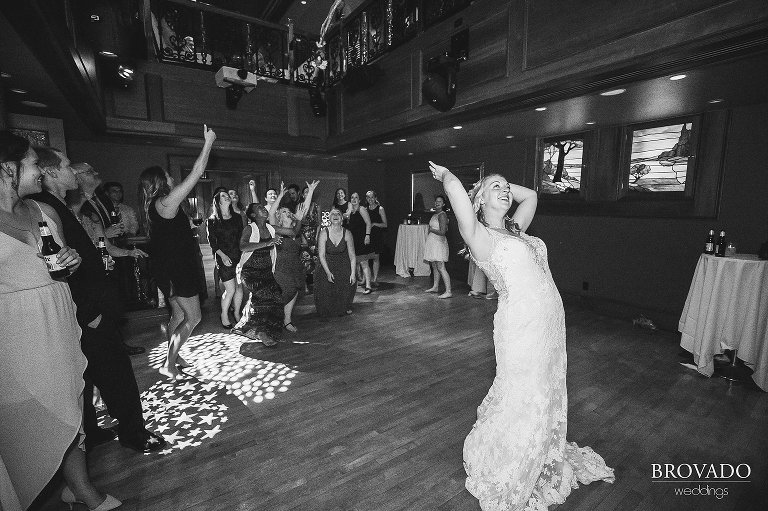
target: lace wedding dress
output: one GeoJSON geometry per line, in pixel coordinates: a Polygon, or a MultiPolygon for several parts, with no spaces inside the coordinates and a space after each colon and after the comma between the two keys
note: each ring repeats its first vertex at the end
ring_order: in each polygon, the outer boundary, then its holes
{"type": "Polygon", "coordinates": [[[484,511],[545,511],[550,505],[563,503],[573,488],[598,480],[614,481],[613,470],[589,447],[581,447],[566,441],[567,417],[565,323],[562,301],[549,270],[545,245],[540,239],[523,234],[518,236],[489,229],[492,242],[488,261],[475,263],[484,271],[499,293],[498,309],[494,318],[494,339],[497,373],[489,392],[478,409],[478,419],[464,443],[464,463],[467,474],[466,487],[480,502],[484,511]]]}

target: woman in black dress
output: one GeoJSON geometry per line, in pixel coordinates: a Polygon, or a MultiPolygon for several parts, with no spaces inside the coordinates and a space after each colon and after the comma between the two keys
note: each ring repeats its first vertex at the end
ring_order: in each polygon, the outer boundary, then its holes
{"type": "Polygon", "coordinates": [[[208,240],[211,247],[220,279],[225,287],[221,300],[221,309],[220,313],[222,327],[228,330],[232,328],[229,318],[229,307],[233,304],[235,321],[240,321],[243,295],[242,288],[236,281],[235,269],[241,255],[240,246],[240,239],[243,229],[242,217],[235,211],[233,200],[225,187],[217,187],[213,197],[213,213],[207,221],[207,228],[208,240]]]}
{"type": "MultiPolygon", "coordinates": [[[[303,238],[301,259],[305,269],[306,279],[305,287],[307,292],[310,292],[309,286],[313,285],[313,277],[315,269],[319,261],[317,253],[317,238],[318,230],[321,218],[318,204],[315,202],[311,202],[303,219],[301,230],[303,238]]],[[[310,192],[309,186],[305,186],[302,191],[302,196],[305,200],[310,192]]]]}
{"type": "Polygon", "coordinates": [[[147,232],[149,236],[154,278],[170,304],[171,314],[167,330],[169,336],[166,360],[159,372],[172,379],[182,378],[177,365],[184,367],[190,366],[179,355],[179,351],[201,319],[200,303],[198,295],[201,291],[201,283],[197,277],[198,271],[197,255],[199,248],[190,228],[190,220],[180,207],[195,186],[206,168],[212,145],[216,138],[215,133],[204,125],[204,146],[188,176],[177,187],[169,174],[159,167],[151,167],[142,172],[140,180],[144,196],[144,205],[147,221],[147,232]]]}
{"type": "Polygon", "coordinates": [[[323,317],[344,315],[352,313],[352,304],[355,292],[355,273],[356,259],[354,249],[354,243],[351,232],[342,226],[343,215],[339,209],[334,207],[330,213],[330,226],[320,230],[318,237],[318,249],[320,264],[316,269],[314,279],[315,283],[314,298],[318,314],[323,317]]]}
{"type": "Polygon", "coordinates": [[[364,289],[363,294],[367,294],[371,293],[371,274],[368,261],[374,257],[373,248],[371,244],[371,234],[372,224],[366,207],[361,207],[360,198],[359,193],[353,192],[350,198],[350,211],[348,227],[352,234],[354,242],[354,247],[357,260],[364,279],[364,289]]]}
{"type": "Polygon", "coordinates": [[[384,209],[379,202],[375,191],[371,190],[366,192],[367,208],[372,227],[371,232],[371,244],[373,252],[372,265],[373,268],[372,273],[371,286],[375,288],[379,286],[377,281],[380,268],[380,255],[383,249],[384,235],[387,228],[387,217],[384,209]]]}
{"type": "Polygon", "coordinates": [[[351,205],[349,201],[347,201],[347,195],[346,191],[342,188],[338,188],[335,193],[333,202],[332,207],[339,209],[343,216],[343,225],[347,225],[349,218],[350,211],[351,205]]]}

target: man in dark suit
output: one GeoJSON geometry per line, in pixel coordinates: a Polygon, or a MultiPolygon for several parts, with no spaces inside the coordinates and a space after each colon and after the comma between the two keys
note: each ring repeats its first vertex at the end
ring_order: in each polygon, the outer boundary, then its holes
{"type": "Polygon", "coordinates": [[[61,227],[68,244],[82,256],[82,262],[78,271],[69,276],[68,281],[74,302],[77,306],[77,320],[82,330],[81,348],[89,362],[85,373],[86,387],[84,394],[84,427],[86,434],[86,446],[91,446],[114,438],[115,433],[98,427],[92,398],[94,385],[99,388],[110,415],[119,421],[117,431],[121,444],[141,452],[157,451],[167,445],[164,439],[146,429],[138,388],[129,357],[122,347],[122,338],[117,328],[115,312],[120,310],[119,301],[114,288],[107,279],[102,258],[88,234],[65,203],[66,191],[78,188],[77,180],[68,160],[61,152],[48,148],[35,148],[39,157],[38,164],[43,171],[43,191],[31,198],[49,205],[58,213],[62,223],[61,227]]]}

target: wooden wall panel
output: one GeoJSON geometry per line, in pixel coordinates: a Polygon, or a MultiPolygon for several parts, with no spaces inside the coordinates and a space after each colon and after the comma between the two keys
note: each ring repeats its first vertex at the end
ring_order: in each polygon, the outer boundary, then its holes
{"type": "Polygon", "coordinates": [[[526,4],[526,16],[527,67],[533,67],[566,58],[576,52],[583,51],[607,44],[632,34],[640,33],[644,31],[724,3],[722,0],[679,0],[672,2],[665,0],[648,0],[640,2],[633,0],[592,0],[588,2],[581,0],[528,0],[526,4]]]}
{"type": "MultiPolygon", "coordinates": [[[[111,104],[112,108],[107,110],[109,115],[116,117],[148,120],[146,89],[145,84],[145,74],[141,73],[134,81],[130,87],[123,89],[111,89],[111,104]]],[[[109,103],[110,96],[109,91],[104,95],[109,103]]]]}
{"type": "Polygon", "coordinates": [[[384,62],[379,60],[382,73],[376,80],[373,86],[366,90],[353,94],[344,93],[342,99],[343,125],[345,132],[367,125],[371,123],[396,114],[405,112],[411,108],[411,101],[410,92],[412,79],[411,74],[410,55],[402,54],[397,58],[391,59],[384,62]]]}

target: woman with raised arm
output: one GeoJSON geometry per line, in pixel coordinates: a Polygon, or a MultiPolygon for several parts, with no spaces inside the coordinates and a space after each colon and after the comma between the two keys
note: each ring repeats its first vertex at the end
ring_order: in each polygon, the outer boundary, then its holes
{"type": "Polygon", "coordinates": [[[199,248],[190,228],[190,220],[181,207],[205,170],[213,143],[216,138],[215,132],[204,125],[204,145],[189,174],[179,185],[175,185],[171,176],[160,167],[151,167],[141,172],[140,181],[144,196],[144,203],[153,265],[152,270],[158,286],[170,303],[171,313],[167,329],[169,338],[165,361],[159,372],[168,378],[177,379],[183,377],[176,366],[189,367],[188,363],[179,356],[179,351],[201,319],[199,294],[202,290],[198,274],[198,258],[199,248]]]}
{"type": "Polygon", "coordinates": [[[429,162],[433,177],[442,183],[455,212],[460,232],[469,248],[471,256],[492,282],[499,294],[498,308],[494,320],[494,341],[496,357],[496,378],[477,412],[478,419],[464,442],[464,463],[467,473],[466,488],[478,499],[483,510],[544,510],[551,505],[563,503],[573,488],[601,479],[610,482],[614,480],[613,470],[590,448],[566,442],[567,416],[565,328],[563,304],[549,270],[545,244],[539,239],[525,234],[536,210],[537,196],[535,191],[510,183],[498,174],[488,175],[475,185],[469,197],[460,181],[445,167],[429,162]],[[514,202],[519,203],[511,218],[506,215],[514,202]]]}
{"type": "Polygon", "coordinates": [[[277,234],[293,235],[294,230],[271,226],[267,222],[269,214],[264,205],[253,203],[245,210],[249,223],[241,234],[240,247],[242,254],[237,266],[238,277],[250,295],[244,314],[232,330],[233,333],[261,341],[265,347],[274,347],[280,338],[283,325],[283,312],[282,291],[275,278],[274,272],[277,258],[276,247],[282,243],[282,238],[277,234]]]}

